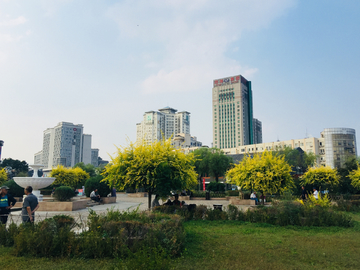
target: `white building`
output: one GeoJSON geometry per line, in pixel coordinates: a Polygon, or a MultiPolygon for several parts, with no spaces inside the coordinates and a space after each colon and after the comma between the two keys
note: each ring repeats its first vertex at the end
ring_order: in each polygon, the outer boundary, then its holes
{"type": "Polygon", "coordinates": [[[145,140],[149,143],[164,139],[168,139],[171,137],[175,138],[175,135],[180,134],[188,134],[190,137],[190,113],[186,111],[179,112],[175,109],[168,107],[163,108],[158,111],[150,111],[146,112],[143,116],[143,121],[136,124],[137,130],[137,141],[145,140]]]}
{"type": "MultiPolygon", "coordinates": [[[[254,143],[253,114],[253,107],[251,81],[246,80],[243,76],[239,75],[220,79],[213,80],[212,99],[213,125],[213,143],[214,147],[222,149],[227,148],[231,148],[254,143]]],[[[259,138],[259,132],[263,131],[259,128],[257,138],[259,138]]]]}
{"type": "Polygon", "coordinates": [[[91,163],[92,156],[91,149],[91,135],[87,134],[83,134],[83,125],[74,125],[73,123],[65,122],[61,122],[53,128],[49,128],[44,131],[43,140],[43,149],[34,155],[34,163],[44,165],[46,170],[59,165],[63,165],[67,167],[73,167],[76,163],[83,162],[87,164],[91,163]]]}

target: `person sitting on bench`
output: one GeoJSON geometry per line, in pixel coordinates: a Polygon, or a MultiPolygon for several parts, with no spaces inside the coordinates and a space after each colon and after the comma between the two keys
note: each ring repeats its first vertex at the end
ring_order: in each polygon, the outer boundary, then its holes
{"type": "Polygon", "coordinates": [[[95,190],[91,192],[90,196],[91,200],[93,200],[97,202],[101,202],[102,200],[100,198],[100,194],[99,196],[98,191],[97,189],[93,189],[95,190]]]}

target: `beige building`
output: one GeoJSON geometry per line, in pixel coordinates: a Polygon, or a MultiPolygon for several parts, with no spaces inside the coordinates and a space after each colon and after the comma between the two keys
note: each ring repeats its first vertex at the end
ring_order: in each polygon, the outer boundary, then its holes
{"type": "MultiPolygon", "coordinates": [[[[240,155],[260,153],[266,151],[274,151],[284,149],[285,147],[289,147],[293,149],[299,148],[308,153],[314,153],[317,157],[317,164],[324,166],[329,166],[332,168],[337,168],[342,167],[349,156],[357,156],[356,145],[356,134],[354,129],[346,128],[326,128],[320,133],[320,138],[310,137],[312,138],[295,139],[283,141],[255,144],[222,149],[225,154],[233,156],[240,155]]],[[[183,149],[185,153],[192,152],[199,147],[193,147],[191,148],[183,149]]]]}
{"type": "Polygon", "coordinates": [[[176,148],[186,148],[201,147],[202,145],[202,143],[198,141],[196,137],[189,134],[181,133],[177,134],[176,134],[172,140],[172,145],[176,148]]]}

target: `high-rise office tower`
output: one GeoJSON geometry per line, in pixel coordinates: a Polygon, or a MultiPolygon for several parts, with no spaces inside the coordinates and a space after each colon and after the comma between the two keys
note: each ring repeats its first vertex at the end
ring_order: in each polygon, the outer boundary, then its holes
{"type": "Polygon", "coordinates": [[[222,149],[225,148],[233,148],[238,146],[252,144],[254,143],[253,126],[253,108],[251,82],[247,80],[240,75],[213,80],[212,96],[213,128],[213,143],[214,147],[222,149]]]}
{"type": "Polygon", "coordinates": [[[43,140],[43,146],[42,150],[34,155],[34,160],[35,164],[41,164],[45,166],[45,169],[50,169],[58,165],[63,165],[67,167],[73,167],[76,163],[83,162],[86,164],[92,163],[91,135],[87,134],[83,134],[83,125],[74,125],[73,123],[61,122],[53,128],[49,128],[44,131],[43,140]]]}

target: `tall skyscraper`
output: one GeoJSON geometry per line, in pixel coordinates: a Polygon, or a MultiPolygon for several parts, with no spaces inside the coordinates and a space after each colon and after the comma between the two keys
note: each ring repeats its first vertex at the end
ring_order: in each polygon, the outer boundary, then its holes
{"type": "Polygon", "coordinates": [[[175,109],[168,107],[166,107],[157,111],[150,111],[146,112],[143,116],[143,120],[141,123],[137,123],[137,141],[145,140],[150,143],[156,141],[173,137],[177,134],[182,133],[186,134],[190,134],[190,113],[186,111],[179,112],[175,109]]]}
{"type": "Polygon", "coordinates": [[[73,167],[76,163],[83,162],[87,164],[91,163],[92,159],[91,138],[91,134],[83,134],[83,125],[74,125],[73,123],[65,122],[61,122],[53,128],[49,128],[44,131],[43,140],[43,146],[42,150],[34,155],[34,160],[35,164],[41,164],[45,166],[45,169],[50,169],[55,166],[59,165],[63,165],[67,167],[73,167]]]}
{"type": "Polygon", "coordinates": [[[233,148],[238,146],[252,144],[254,143],[253,114],[253,109],[251,81],[246,80],[242,75],[213,80],[212,96],[213,128],[213,143],[214,147],[222,149],[227,148],[233,148]]]}

